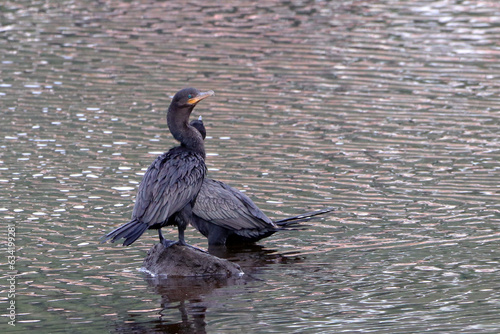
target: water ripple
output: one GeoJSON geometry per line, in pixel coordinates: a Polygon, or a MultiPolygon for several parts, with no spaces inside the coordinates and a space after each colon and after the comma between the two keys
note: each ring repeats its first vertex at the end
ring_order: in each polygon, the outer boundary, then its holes
{"type": "MultiPolygon", "coordinates": [[[[248,331],[249,326],[265,332],[310,333],[341,331],[390,332],[432,331],[465,333],[498,332],[498,253],[500,214],[498,183],[500,142],[499,134],[498,34],[496,8],[490,2],[400,2],[390,0],[375,2],[251,2],[243,0],[224,4],[141,1],[121,2],[5,3],[0,31],[0,90],[2,130],[0,149],[0,217],[8,224],[15,224],[19,277],[17,293],[19,330],[59,331],[173,332],[183,328],[222,332],[248,331]],[[330,206],[338,208],[333,214],[308,222],[303,230],[277,233],[257,247],[226,255],[260,280],[240,282],[167,282],[178,288],[169,289],[148,280],[139,270],[145,253],[158,238],[149,232],[129,248],[97,243],[102,235],[129,219],[137,188],[150,161],[175,144],[166,127],[165,112],[172,94],[187,85],[216,91],[215,96],[196,107],[193,117],[202,115],[208,131],[206,144],[209,175],[246,192],[270,217],[280,218],[330,206]],[[189,291],[188,300],[178,296],[189,291]]],[[[200,247],[206,247],[206,241],[190,228],[186,239],[200,247]]]]}

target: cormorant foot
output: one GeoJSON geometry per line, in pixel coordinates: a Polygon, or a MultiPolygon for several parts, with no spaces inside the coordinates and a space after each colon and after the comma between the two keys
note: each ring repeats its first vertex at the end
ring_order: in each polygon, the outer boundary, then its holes
{"type": "Polygon", "coordinates": [[[178,242],[178,241],[169,240],[165,239],[163,239],[162,238],[161,243],[165,248],[169,248],[169,247],[174,245],[179,243],[178,242]]]}
{"type": "Polygon", "coordinates": [[[208,251],[206,251],[197,247],[187,244],[183,245],[186,246],[198,251],[208,254],[209,254],[208,251]]]}
{"type": "Polygon", "coordinates": [[[164,239],[163,240],[162,238],[161,243],[165,248],[168,248],[174,245],[186,246],[198,251],[209,254],[208,253],[208,252],[204,250],[194,246],[188,244],[184,241],[185,242],[179,241],[181,240],[176,241],[164,239]]]}
{"type": "Polygon", "coordinates": [[[183,238],[180,239],[176,242],[178,245],[185,246],[189,247],[195,250],[200,251],[204,253],[207,253],[208,255],[208,252],[204,250],[191,245],[187,244],[183,238]]]}

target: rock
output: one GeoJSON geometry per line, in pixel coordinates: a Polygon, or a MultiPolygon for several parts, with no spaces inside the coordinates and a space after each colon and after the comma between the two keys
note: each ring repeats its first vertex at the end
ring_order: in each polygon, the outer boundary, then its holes
{"type": "Polygon", "coordinates": [[[165,275],[171,277],[213,276],[221,276],[228,277],[235,275],[240,277],[243,273],[239,265],[233,263],[227,260],[219,258],[191,247],[182,246],[175,244],[166,249],[162,244],[158,243],[149,250],[143,262],[143,268],[153,275],[165,275]]]}

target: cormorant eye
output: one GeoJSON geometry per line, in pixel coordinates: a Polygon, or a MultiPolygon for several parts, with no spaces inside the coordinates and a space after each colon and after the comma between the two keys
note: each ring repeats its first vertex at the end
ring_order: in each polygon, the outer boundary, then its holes
{"type": "Polygon", "coordinates": [[[191,99],[192,97],[192,95],[190,93],[188,96],[188,99],[191,99]]]}

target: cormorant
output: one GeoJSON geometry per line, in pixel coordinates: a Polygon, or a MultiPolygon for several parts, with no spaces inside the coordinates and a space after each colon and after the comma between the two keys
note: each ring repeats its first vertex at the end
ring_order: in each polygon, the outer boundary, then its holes
{"type": "Polygon", "coordinates": [[[104,236],[102,242],[109,240],[114,241],[124,238],[123,245],[128,246],[138,239],[146,229],[158,229],[160,241],[166,248],[175,243],[165,239],[162,234],[161,228],[167,225],[178,225],[179,245],[186,245],[184,238],[184,231],[188,223],[192,221],[192,207],[206,174],[204,141],[200,133],[188,123],[190,114],[198,102],[214,94],[214,91],[200,92],[193,88],[185,88],[175,94],[168,109],[167,118],[168,127],[174,138],[182,144],[157,157],[147,170],[140,184],[132,214],[132,220],[104,236]]]}
{"type": "MultiPolygon", "coordinates": [[[[334,210],[328,209],[311,212],[277,221],[273,221],[264,214],[250,198],[238,190],[222,182],[205,177],[192,210],[193,214],[191,224],[208,239],[209,245],[218,245],[250,243],[256,242],[290,226],[290,225],[334,210]]],[[[199,131],[204,139],[206,135],[206,130],[200,116],[200,120],[192,121],[191,125],[199,131]]]]}

